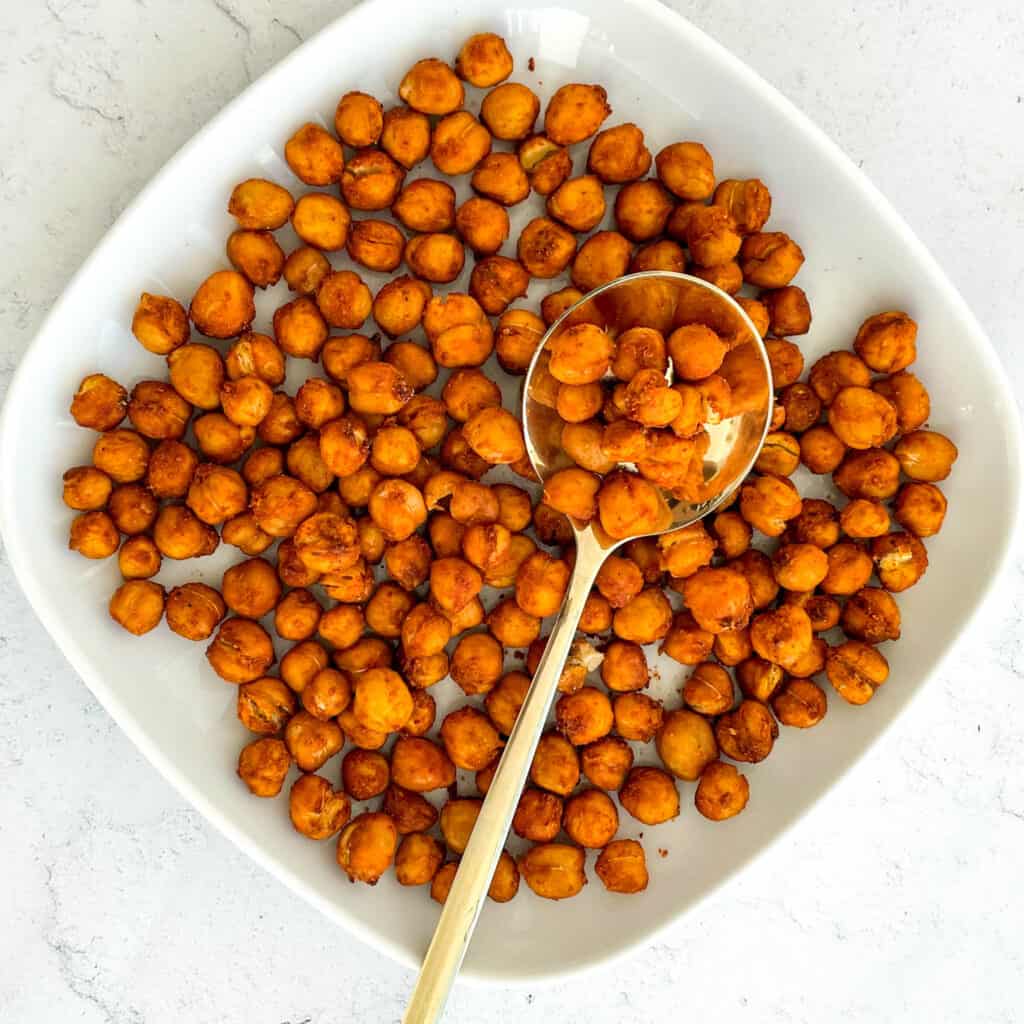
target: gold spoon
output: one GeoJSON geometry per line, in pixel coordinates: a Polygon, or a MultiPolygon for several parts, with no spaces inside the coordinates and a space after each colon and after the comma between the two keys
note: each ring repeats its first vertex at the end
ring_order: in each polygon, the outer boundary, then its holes
{"type": "MultiPolygon", "coordinates": [[[[705,323],[732,344],[722,369],[732,385],[734,414],[706,427],[710,442],[704,458],[704,485],[698,501],[682,501],[665,494],[672,519],[661,534],[695,523],[728,500],[752,468],[768,431],[772,404],[771,370],[765,348],[747,314],[729,295],[702,279],[668,271],[652,271],[624,276],[594,290],[566,311],[547,331],[530,364],[523,389],[522,418],[528,456],[541,482],[573,463],[559,446],[562,422],[553,408],[539,400],[541,389],[536,386],[546,370],[549,343],[574,324],[585,321],[599,324],[614,338],[627,329],[640,326],[654,327],[666,336],[683,323],[705,323]]],[[[614,549],[639,535],[612,539],[597,525],[572,521],[577,558],[561,608],[463,854],[403,1018],[404,1024],[430,1024],[439,1020],[467,950],[517,806],[590,590],[605,559],[614,549]]]]}

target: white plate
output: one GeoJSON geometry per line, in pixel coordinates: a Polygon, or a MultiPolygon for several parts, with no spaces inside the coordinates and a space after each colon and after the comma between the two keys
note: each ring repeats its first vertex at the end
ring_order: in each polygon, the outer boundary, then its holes
{"type": "MultiPolygon", "coordinates": [[[[279,155],[283,142],[300,122],[316,115],[329,125],[338,96],[357,87],[392,103],[401,73],[426,54],[451,58],[469,33],[489,29],[507,36],[517,60],[515,79],[533,85],[544,99],[565,80],[605,84],[615,111],[609,124],[634,119],[646,130],[652,151],[679,139],[701,139],[712,150],[719,176],[761,176],[776,200],[770,227],[791,232],[808,256],[799,280],[813,302],[814,329],[800,344],[809,358],[849,343],[860,320],[879,309],[906,308],[920,323],[918,371],[933,393],[933,426],[955,438],[962,455],[946,487],[951,507],[943,534],[928,544],[932,564],[922,584],[900,597],[904,639],[886,650],[893,674],[872,704],[857,710],[833,699],[824,725],[806,734],[784,730],[772,758],[751,770],[752,800],[744,815],[722,826],[706,822],[691,809],[692,787],[684,787],[685,812],[675,823],[644,831],[624,815],[623,835],[645,832],[652,882],[642,897],[612,897],[594,878],[581,897],[562,904],[543,902],[525,890],[510,905],[486,908],[467,963],[466,976],[505,984],[556,976],[594,965],[643,941],[699,900],[793,823],[859,758],[924,683],[974,613],[1004,559],[1017,516],[1020,493],[1018,426],[1014,406],[993,351],[964,303],[911,232],[852,164],[776,92],[729,54],[654,0],[477,1],[393,0],[363,4],[307,42],[231,104],[170,162],[112,228],[58,302],[21,364],[6,403],[0,447],[3,532],[12,564],[38,615],[97,697],[155,765],[219,828],[274,874],[355,934],[409,966],[418,962],[438,912],[423,891],[401,891],[389,876],[374,889],[348,884],[334,863],[334,842],[317,846],[290,830],[284,801],[255,801],[233,775],[237,752],[246,737],[234,718],[234,693],[206,667],[202,649],[160,629],[139,641],[125,635],[107,618],[106,600],[118,581],[115,562],[87,563],[65,549],[69,515],[59,499],[62,470],[87,461],[93,437],[70,421],[66,406],[81,376],[100,368],[126,384],[165,373],[163,362],[140,349],[127,329],[141,290],[170,293],[186,301],[202,277],[224,262],[222,245],[232,225],[224,206],[232,184],[257,173],[295,184],[279,155]]],[[[161,582],[218,577],[237,553],[224,549],[212,558],[164,570],[161,582]]],[[[684,672],[671,661],[662,665],[661,692],[674,694],[684,672]]],[[[260,302],[258,328],[285,295],[281,286],[260,302]]],[[[435,687],[441,709],[454,683],[435,687]]],[[[576,169],[583,167],[586,148],[577,146],[576,169]]],[[[548,290],[538,282],[531,299],[548,290]]]]}

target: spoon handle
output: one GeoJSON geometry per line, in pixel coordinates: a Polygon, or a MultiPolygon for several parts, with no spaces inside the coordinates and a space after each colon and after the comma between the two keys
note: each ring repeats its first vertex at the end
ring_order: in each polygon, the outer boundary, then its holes
{"type": "Polygon", "coordinates": [[[464,958],[485,899],[540,738],[589,592],[605,555],[585,532],[577,534],[577,559],[565,599],[494,776],[467,845],[422,964],[418,978],[403,1018],[403,1024],[435,1024],[441,1017],[451,988],[464,958]]]}

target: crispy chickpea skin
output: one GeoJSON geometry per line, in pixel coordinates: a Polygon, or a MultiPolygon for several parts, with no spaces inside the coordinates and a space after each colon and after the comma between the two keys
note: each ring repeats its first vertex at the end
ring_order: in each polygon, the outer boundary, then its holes
{"type": "Polygon", "coordinates": [[[889,377],[877,380],[871,385],[873,390],[888,400],[896,410],[898,433],[906,434],[916,430],[928,420],[930,413],[930,397],[926,388],[915,375],[907,371],[902,371],[889,377]]]}
{"type": "Polygon", "coordinates": [[[236,271],[221,270],[214,273],[204,280],[194,294],[189,309],[189,316],[198,331],[206,336],[220,339],[234,337],[249,329],[255,316],[253,285],[242,275],[236,271]]]}
{"type": "Polygon", "coordinates": [[[516,602],[523,611],[540,619],[555,613],[561,605],[569,581],[570,571],[566,563],[542,551],[536,551],[521,564],[516,576],[516,602]]]}
{"type": "Polygon", "coordinates": [[[601,852],[595,864],[595,871],[608,892],[626,894],[635,894],[645,890],[649,879],[643,847],[636,840],[625,839],[609,842],[601,852]]]}
{"type": "Polygon", "coordinates": [[[207,659],[216,673],[227,682],[238,684],[250,682],[264,675],[274,660],[273,644],[271,638],[259,623],[247,619],[234,617],[224,621],[206,652],[207,659]]]}
{"type": "Polygon", "coordinates": [[[342,760],[341,775],[345,792],[356,801],[368,800],[383,793],[388,786],[390,771],[387,759],[379,752],[360,749],[356,748],[348,752],[342,760]]]}
{"type": "Polygon", "coordinates": [[[441,727],[441,738],[448,756],[457,767],[474,771],[481,769],[491,762],[502,748],[503,742],[488,717],[475,708],[467,706],[447,715],[441,727]]]}
{"type": "Polygon", "coordinates": [[[579,780],[580,774],[580,763],[578,754],[572,744],[564,737],[555,733],[547,733],[540,738],[530,769],[530,779],[535,785],[561,796],[566,796],[572,792],[579,780]]]}
{"type": "Polygon", "coordinates": [[[717,757],[718,750],[711,727],[705,718],[689,710],[677,710],[666,713],[655,740],[657,752],[663,764],[676,777],[692,782],[698,778],[705,765],[717,757]]]}
{"type": "Polygon", "coordinates": [[[755,528],[768,536],[780,536],[785,529],[787,522],[800,514],[802,501],[796,487],[787,479],[769,475],[761,475],[744,483],[740,491],[740,511],[743,518],[755,528]]]}
{"type": "Polygon", "coordinates": [[[252,558],[235,565],[225,571],[222,582],[222,592],[225,603],[231,611],[246,618],[259,619],[274,609],[280,599],[282,588],[276,572],[270,563],[260,558],[252,558]]]}
{"type": "Polygon", "coordinates": [[[442,747],[425,738],[400,736],[396,741],[391,754],[391,770],[393,782],[412,792],[421,793],[448,787],[455,781],[455,765],[442,747]]]}
{"type": "Polygon", "coordinates": [[[882,446],[894,436],[897,424],[895,408],[880,395],[866,387],[850,386],[841,389],[837,392],[828,410],[829,425],[841,441],[849,447],[859,450],[863,450],[882,446]]]}
{"type": "Polygon", "coordinates": [[[525,226],[518,241],[517,254],[520,262],[532,277],[545,279],[555,277],[562,273],[576,254],[576,241],[571,232],[549,218],[538,217],[525,226]]]}
{"type": "Polygon", "coordinates": [[[745,282],[763,288],[780,288],[788,286],[804,262],[804,255],[799,245],[783,232],[758,232],[745,236],[740,250],[739,259],[745,282]]]}
{"type": "Polygon", "coordinates": [[[303,771],[316,771],[341,750],[344,742],[344,736],[340,727],[335,721],[321,721],[303,710],[298,712],[289,720],[284,733],[285,742],[298,767],[303,771]]]}
{"type": "MultiPolygon", "coordinates": [[[[668,192],[654,179],[646,179],[624,185],[617,194],[614,206],[614,215],[617,228],[626,239],[635,242],[649,241],[663,232],[673,207],[672,199],[668,192]]],[[[574,272],[574,284],[578,282],[574,272]]]]}
{"type": "Polygon", "coordinates": [[[716,568],[701,568],[686,580],[683,593],[686,605],[701,628],[715,634],[729,630],[740,629],[746,626],[754,609],[750,585],[745,577],[734,569],[726,567],[716,568]]]}
{"type": "Polygon", "coordinates": [[[392,819],[386,814],[378,812],[364,812],[351,821],[342,831],[338,841],[337,852],[337,862],[352,881],[375,885],[391,864],[398,845],[398,832],[392,819]]]}
{"type": "Polygon", "coordinates": [[[838,489],[849,498],[870,498],[885,500],[895,495],[899,487],[900,463],[896,456],[884,449],[870,449],[865,451],[851,451],[833,475],[833,481],[838,489]]]}
{"type": "Polygon", "coordinates": [[[618,828],[618,814],[614,804],[603,790],[593,788],[584,790],[568,799],[565,804],[562,823],[567,835],[580,846],[599,849],[605,847],[613,839],[618,828]]]}
{"type": "Polygon", "coordinates": [[[265,179],[248,179],[235,186],[231,194],[228,205],[228,211],[244,229],[263,230],[275,230],[287,222],[294,205],[292,197],[288,191],[281,186],[265,179]]]}
{"type": "Polygon", "coordinates": [[[540,108],[539,98],[526,86],[519,83],[505,83],[490,91],[481,103],[481,118],[495,138],[515,141],[524,139],[531,134],[540,108]]]}
{"type": "Polygon", "coordinates": [[[435,57],[417,61],[403,78],[398,89],[400,98],[412,108],[426,114],[439,115],[451,113],[462,106],[465,94],[463,86],[450,66],[435,57]]]}
{"type": "Polygon", "coordinates": [[[750,630],[750,638],[754,651],[764,659],[788,669],[808,652],[812,645],[813,633],[809,617],[801,607],[785,604],[772,611],[763,612],[752,619],[750,630]]]}
{"type": "Polygon", "coordinates": [[[70,408],[71,415],[79,426],[103,432],[110,430],[119,425],[123,420],[128,407],[128,396],[126,391],[120,384],[103,374],[97,373],[86,376],[81,382],[73,398],[70,408]]]}
{"type": "Polygon", "coordinates": [[[556,703],[555,714],[557,728],[573,746],[584,746],[601,738],[610,733],[615,721],[611,701],[605,693],[594,687],[585,686],[573,693],[563,694],[556,703]]]}
{"type": "Polygon", "coordinates": [[[849,637],[871,644],[878,644],[888,640],[898,640],[900,635],[900,613],[896,602],[886,590],[866,586],[850,597],[844,604],[840,621],[841,628],[849,637]]]}
{"type": "Polygon", "coordinates": [[[109,602],[109,615],[123,628],[134,635],[140,636],[150,631],[158,625],[164,615],[165,595],[163,587],[148,580],[133,579],[127,581],[117,588],[109,602]]]}
{"type": "Polygon", "coordinates": [[[236,711],[238,719],[245,728],[260,735],[276,735],[281,732],[296,710],[295,694],[283,683],[274,677],[263,677],[238,687],[236,711]]]}
{"type": "Polygon", "coordinates": [[[363,211],[384,210],[391,206],[401,189],[405,175],[404,169],[385,152],[373,149],[360,149],[347,163],[341,179],[341,190],[344,201],[350,208],[363,211]]]}
{"type": "Polygon", "coordinates": [[[941,529],[947,509],[947,500],[940,490],[930,482],[910,482],[901,487],[895,502],[894,516],[897,522],[916,537],[927,537],[936,535],[941,529]]]}
{"type": "Polygon", "coordinates": [[[281,276],[285,262],[285,254],[270,231],[253,231],[240,229],[230,234],[226,247],[226,253],[228,260],[235,269],[241,273],[256,287],[265,288],[277,283],[281,276]]]}
{"type": "Polygon", "coordinates": [[[678,792],[673,778],[667,771],[654,767],[638,767],[631,769],[619,793],[619,802],[630,815],[647,825],[656,825],[677,817],[680,809],[678,792]]]}
{"type": "Polygon", "coordinates": [[[585,776],[592,784],[604,790],[615,791],[621,787],[633,763],[633,752],[627,743],[619,737],[607,736],[584,748],[580,753],[580,765],[585,776]]]}
{"type": "Polygon", "coordinates": [[[659,152],[655,159],[656,172],[660,181],[678,198],[690,201],[705,200],[711,197],[714,187],[714,165],[710,153],[699,142],[679,142],[666,147],[659,152]]]}
{"type": "Polygon", "coordinates": [[[733,760],[748,763],[758,763],[768,756],[778,735],[778,726],[770,710],[762,703],[749,699],[741,702],[737,709],[721,717],[715,724],[715,737],[722,752],[733,760]]]}
{"type": "Polygon", "coordinates": [[[607,688],[612,691],[622,693],[640,690],[649,683],[650,673],[645,654],[641,646],[630,641],[614,640],[607,647],[600,669],[601,677],[607,688]]]}
{"type": "Polygon", "coordinates": [[[208,639],[226,614],[226,604],[218,591],[207,585],[197,582],[190,582],[174,588],[168,594],[166,604],[166,616],[168,627],[177,634],[187,639],[197,641],[208,639]]]}
{"type": "Polygon", "coordinates": [[[284,742],[279,739],[268,737],[264,737],[248,743],[239,754],[237,773],[253,795],[266,798],[275,797],[280,793],[291,763],[291,758],[284,742]]]}
{"type": "Polygon", "coordinates": [[[159,355],[166,355],[187,341],[190,332],[188,315],[179,302],[169,297],[142,293],[132,319],[131,329],[137,340],[149,351],[159,355]]]}
{"type": "Polygon", "coordinates": [[[788,681],[773,697],[771,703],[773,711],[781,724],[792,727],[804,729],[817,725],[825,716],[827,709],[827,699],[823,690],[808,679],[798,678],[788,681]]]}
{"type": "Polygon", "coordinates": [[[746,778],[732,765],[717,760],[708,764],[703,770],[695,794],[695,804],[697,809],[704,817],[714,821],[726,820],[740,813],[745,807],[749,798],[749,784],[746,778]]]}
{"type": "Polygon", "coordinates": [[[63,474],[63,501],[71,509],[84,512],[100,510],[104,508],[112,491],[113,483],[107,474],[93,466],[84,466],[70,469],[63,474]]]}
{"type": "Polygon", "coordinates": [[[455,73],[476,87],[487,88],[501,82],[511,74],[513,67],[513,59],[503,38],[493,33],[479,33],[469,37],[460,49],[455,62],[455,73]]]}
{"type": "Polygon", "coordinates": [[[336,109],[334,121],[336,133],[346,145],[358,149],[373,145],[379,140],[383,123],[383,111],[380,103],[373,97],[361,92],[354,91],[345,94],[339,101],[336,109]]]}
{"type": "Polygon", "coordinates": [[[382,132],[379,142],[380,147],[400,165],[407,170],[425,158],[430,149],[431,141],[431,128],[429,118],[424,114],[405,107],[396,107],[385,112],[382,132]]]}
{"type": "Polygon", "coordinates": [[[343,791],[334,790],[326,779],[314,774],[303,774],[294,782],[289,795],[289,814],[293,827],[301,834],[315,840],[325,840],[339,832],[348,821],[351,813],[351,805],[347,795],[343,791]]]}
{"type": "Polygon", "coordinates": [[[395,857],[395,870],[396,880],[403,886],[425,885],[432,881],[444,861],[444,848],[436,838],[420,833],[414,833],[403,836],[395,857]]]}
{"type": "Polygon", "coordinates": [[[889,671],[887,660],[873,646],[858,640],[849,640],[829,650],[826,662],[826,673],[831,684],[843,699],[852,704],[859,705],[866,703],[872,698],[875,692],[887,679],[889,671]]]}
{"type": "Polygon", "coordinates": [[[576,896],[587,882],[584,870],[585,854],[582,848],[553,842],[535,845],[518,859],[518,866],[521,876],[534,893],[546,899],[559,900],[576,896]]]}
{"type": "Polygon", "coordinates": [[[948,477],[958,456],[958,451],[954,443],[946,436],[938,432],[926,430],[916,430],[900,438],[894,449],[894,454],[904,474],[914,481],[932,483],[940,482],[948,477]]]}

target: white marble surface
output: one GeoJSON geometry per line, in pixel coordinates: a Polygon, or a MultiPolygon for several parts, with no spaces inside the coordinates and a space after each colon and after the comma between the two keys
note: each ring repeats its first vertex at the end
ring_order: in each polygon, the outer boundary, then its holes
{"type": "MultiPolygon", "coordinates": [[[[595,1024],[687,1018],[756,1021],[1019,1021],[1024,988],[1021,937],[1024,895],[1015,871],[1024,853],[1024,564],[1019,555],[979,622],[909,714],[815,812],[757,864],[644,953],[586,980],[533,990],[456,992],[451,1020],[586,1020],[595,1024]]],[[[0,1022],[101,1024],[396,1021],[411,975],[337,930],[228,845],[143,761],[65,662],[30,612],[0,554],[0,1022]]],[[[1024,369],[1015,351],[1024,278],[1024,14],[1016,0],[980,0],[969,15],[957,0],[879,0],[809,5],[797,0],[675,0],[673,5],[751,64],[797,103],[867,171],[932,249],[988,329],[1022,394],[1024,369]]],[[[0,394],[46,310],[111,221],[169,154],[250,80],[351,4],[343,0],[24,0],[0,10],[0,238],[0,394]]]]}

